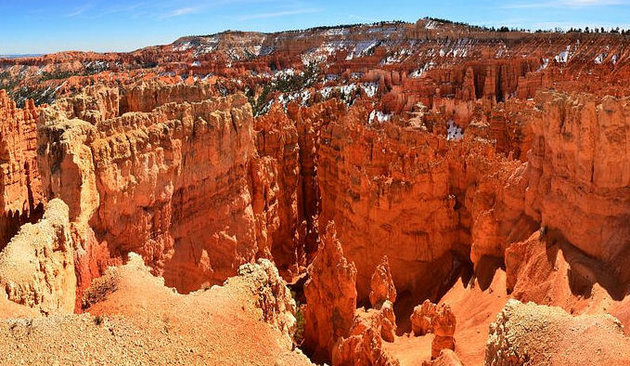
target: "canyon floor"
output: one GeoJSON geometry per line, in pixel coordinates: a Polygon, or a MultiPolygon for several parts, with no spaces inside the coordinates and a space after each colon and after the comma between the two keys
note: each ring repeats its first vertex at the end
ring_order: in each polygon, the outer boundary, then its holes
{"type": "Polygon", "coordinates": [[[617,33],[502,32],[428,17],[414,23],[386,22],[271,33],[233,32],[181,38],[168,45],[147,47],[130,53],[67,52],[42,56],[0,59],[0,336],[1,365],[434,365],[630,365],[630,36],[617,33]]]}

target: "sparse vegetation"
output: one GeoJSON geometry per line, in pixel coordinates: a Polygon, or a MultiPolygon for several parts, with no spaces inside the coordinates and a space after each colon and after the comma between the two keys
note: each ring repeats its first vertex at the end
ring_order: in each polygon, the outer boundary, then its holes
{"type": "Polygon", "coordinates": [[[301,346],[304,340],[304,335],[305,321],[300,302],[297,299],[297,295],[295,291],[291,291],[291,296],[295,299],[296,303],[296,330],[294,336],[294,342],[297,347],[301,346]]]}
{"type": "Polygon", "coordinates": [[[299,91],[312,86],[317,80],[318,72],[317,65],[310,63],[302,73],[296,74],[284,74],[271,83],[274,90],[285,93],[299,91]]]}
{"type": "Polygon", "coordinates": [[[263,89],[258,97],[255,96],[253,90],[246,90],[246,94],[252,107],[254,116],[266,113],[265,109],[269,103],[270,97],[274,92],[289,93],[301,91],[314,85],[319,80],[319,70],[316,64],[310,63],[303,72],[295,74],[285,73],[264,85],[263,89]]]}
{"type": "Polygon", "coordinates": [[[79,74],[74,72],[68,71],[55,71],[53,72],[43,72],[40,79],[41,81],[54,80],[65,79],[79,74]]]}

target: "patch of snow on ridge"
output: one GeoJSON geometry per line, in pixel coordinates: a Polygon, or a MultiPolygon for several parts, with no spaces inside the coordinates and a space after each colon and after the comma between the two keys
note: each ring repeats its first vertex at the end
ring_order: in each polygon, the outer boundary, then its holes
{"type": "Polygon", "coordinates": [[[356,89],[357,91],[357,87],[355,84],[352,84],[348,85],[344,85],[339,87],[339,88],[341,92],[342,93],[347,95],[353,93],[356,89]]]}
{"type": "Polygon", "coordinates": [[[333,91],[333,87],[323,87],[319,92],[322,96],[324,99],[328,99],[331,95],[333,91]]]}
{"type": "Polygon", "coordinates": [[[557,55],[555,57],[555,61],[559,63],[567,63],[571,57],[571,53],[570,51],[571,47],[567,45],[567,49],[561,52],[557,55]]]}
{"type": "Polygon", "coordinates": [[[453,120],[450,120],[447,122],[448,126],[447,141],[457,141],[462,140],[464,136],[463,129],[456,124],[453,120]]]}
{"type": "Polygon", "coordinates": [[[601,53],[595,58],[594,62],[599,65],[601,65],[602,64],[604,60],[607,55],[601,53]]]}
{"type": "Polygon", "coordinates": [[[380,123],[387,122],[391,120],[393,116],[392,114],[386,114],[380,111],[374,110],[369,114],[368,124],[371,124],[375,122],[375,121],[380,123]]]}
{"type": "Polygon", "coordinates": [[[185,51],[193,47],[192,43],[191,42],[187,42],[177,46],[173,46],[173,50],[176,51],[185,51]]]}
{"type": "Polygon", "coordinates": [[[543,70],[547,68],[549,64],[549,59],[547,58],[543,58],[543,64],[539,67],[537,71],[538,71],[538,72],[543,70]]]}
{"type": "Polygon", "coordinates": [[[387,56],[381,63],[383,65],[389,65],[402,62],[405,58],[413,54],[413,51],[407,49],[403,49],[401,50],[396,52],[392,55],[387,56]]]}
{"type": "Polygon", "coordinates": [[[433,62],[430,62],[426,64],[421,68],[413,72],[409,75],[412,78],[420,78],[424,73],[430,69],[435,65],[433,62]]]}
{"type": "Polygon", "coordinates": [[[334,28],[326,31],[325,34],[327,36],[344,36],[348,34],[349,34],[349,30],[344,28],[334,28]]]}
{"type": "Polygon", "coordinates": [[[288,76],[294,76],[295,74],[295,70],[292,68],[287,68],[289,69],[285,69],[277,71],[274,73],[274,77],[278,78],[288,76]]]}
{"type": "Polygon", "coordinates": [[[281,94],[278,98],[278,102],[285,107],[291,102],[296,101],[300,101],[300,104],[304,106],[307,104],[311,97],[311,92],[308,90],[302,90],[304,91],[287,94],[281,94]]]}
{"type": "Polygon", "coordinates": [[[353,51],[346,57],[346,60],[351,60],[356,57],[361,57],[366,55],[372,50],[379,45],[380,41],[374,40],[370,41],[366,41],[358,42],[355,47],[353,51]]]}
{"type": "Polygon", "coordinates": [[[308,51],[302,55],[302,62],[306,65],[310,63],[317,63],[324,62],[331,55],[341,50],[347,49],[353,45],[353,44],[347,41],[335,41],[324,42],[321,46],[312,49],[308,51]]]}
{"type": "Polygon", "coordinates": [[[364,91],[367,96],[371,98],[375,96],[375,95],[378,90],[379,84],[377,83],[363,83],[361,86],[362,90],[364,91]]]}
{"type": "Polygon", "coordinates": [[[356,84],[351,84],[347,85],[335,86],[330,86],[324,87],[318,91],[320,95],[321,95],[323,99],[327,99],[334,95],[332,94],[338,91],[339,97],[343,99],[347,97],[351,97],[359,88],[356,84]]]}

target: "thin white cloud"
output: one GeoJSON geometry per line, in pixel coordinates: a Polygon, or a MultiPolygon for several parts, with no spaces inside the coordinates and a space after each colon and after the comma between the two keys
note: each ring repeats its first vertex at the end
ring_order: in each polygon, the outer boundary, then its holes
{"type": "Polygon", "coordinates": [[[89,3],[77,9],[70,13],[66,14],[66,17],[75,17],[79,16],[83,14],[94,6],[93,5],[89,3]]]}
{"type": "Polygon", "coordinates": [[[292,15],[306,14],[322,12],[323,9],[310,8],[312,9],[305,9],[282,11],[272,12],[252,14],[242,16],[237,19],[242,21],[254,19],[259,19],[279,17],[287,16],[292,15]]]}
{"type": "Polygon", "coordinates": [[[185,15],[193,14],[199,12],[201,9],[198,7],[183,7],[185,8],[181,8],[175,9],[163,15],[162,18],[170,18],[177,17],[185,15]]]}
{"type": "Polygon", "coordinates": [[[374,23],[379,21],[379,19],[368,17],[366,17],[358,15],[350,14],[349,16],[348,14],[348,19],[356,20],[362,22],[369,22],[374,23]]]}

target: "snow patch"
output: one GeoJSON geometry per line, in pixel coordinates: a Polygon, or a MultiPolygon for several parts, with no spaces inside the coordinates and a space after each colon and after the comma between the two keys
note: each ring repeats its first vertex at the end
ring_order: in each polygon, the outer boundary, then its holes
{"type": "Polygon", "coordinates": [[[329,36],[344,36],[349,34],[349,30],[344,28],[332,28],[334,29],[330,29],[325,32],[324,35],[329,36]]]}
{"type": "Polygon", "coordinates": [[[436,29],[439,24],[439,23],[433,20],[430,20],[426,23],[425,28],[425,29],[430,30],[436,29]]]}
{"type": "Polygon", "coordinates": [[[549,64],[549,59],[547,58],[543,58],[543,64],[538,68],[537,72],[539,72],[547,68],[549,64]]]}
{"type": "Polygon", "coordinates": [[[566,50],[565,50],[561,52],[557,55],[555,57],[555,61],[558,63],[564,63],[566,64],[568,62],[572,55],[570,46],[567,46],[566,50]]]}
{"type": "Polygon", "coordinates": [[[413,54],[412,50],[405,49],[403,48],[402,50],[398,51],[392,55],[387,56],[381,63],[383,65],[389,65],[402,62],[404,59],[413,54]]]}
{"type": "Polygon", "coordinates": [[[310,99],[312,93],[308,90],[302,90],[304,91],[287,94],[281,94],[278,98],[278,102],[285,107],[289,103],[295,101],[300,101],[300,105],[306,105],[310,99]]]}
{"type": "Polygon", "coordinates": [[[348,95],[352,93],[357,90],[357,86],[355,84],[352,84],[348,85],[344,85],[339,87],[340,90],[342,94],[348,95]]]}
{"type": "Polygon", "coordinates": [[[362,57],[370,53],[373,49],[379,45],[380,41],[376,40],[369,41],[362,41],[357,43],[354,49],[346,58],[346,60],[351,60],[357,57],[362,57]]]}
{"type": "Polygon", "coordinates": [[[393,116],[392,114],[386,114],[380,111],[374,110],[370,113],[368,120],[368,124],[372,125],[375,121],[380,123],[387,122],[391,120],[393,116]]]}
{"type": "Polygon", "coordinates": [[[379,84],[377,83],[364,83],[360,85],[362,89],[369,98],[373,98],[378,90],[379,84]]]}
{"type": "Polygon", "coordinates": [[[178,46],[174,46],[173,49],[175,51],[185,51],[193,47],[192,43],[190,42],[186,42],[178,46]]]}
{"type": "Polygon", "coordinates": [[[295,70],[292,68],[287,68],[289,69],[285,69],[277,71],[274,73],[274,77],[277,78],[289,76],[294,76],[295,74],[295,70]]]}
{"type": "Polygon", "coordinates": [[[462,140],[464,136],[463,129],[456,124],[453,120],[449,120],[447,123],[448,127],[447,138],[448,141],[457,141],[462,140]]]}
{"type": "Polygon", "coordinates": [[[340,94],[339,98],[343,99],[352,95],[356,91],[360,88],[355,84],[348,84],[350,85],[334,86],[330,86],[322,88],[319,92],[323,99],[327,99],[331,97],[335,91],[340,94]]]}
{"type": "Polygon", "coordinates": [[[435,65],[433,62],[430,62],[426,64],[421,68],[412,72],[410,75],[411,78],[418,78],[422,77],[423,74],[429,70],[435,65]]]}

